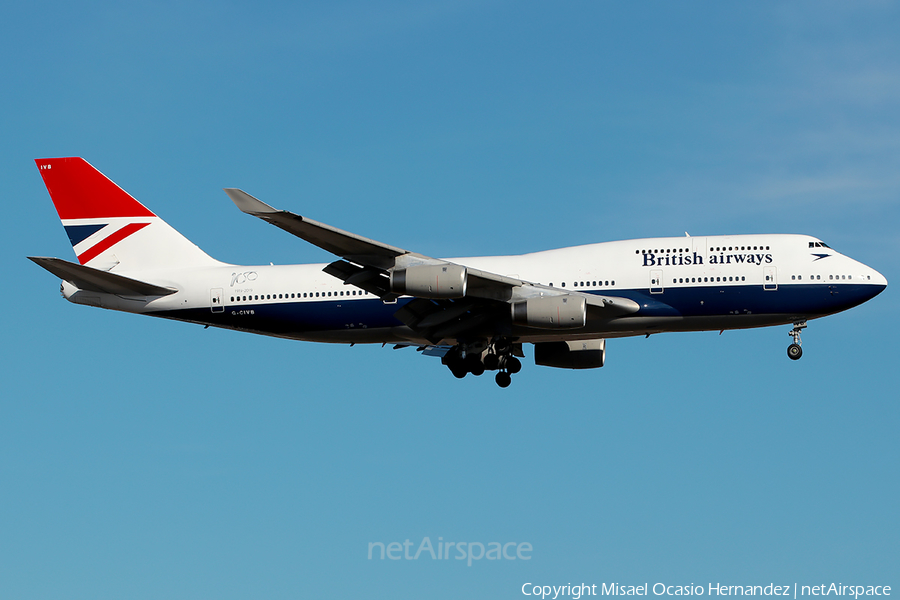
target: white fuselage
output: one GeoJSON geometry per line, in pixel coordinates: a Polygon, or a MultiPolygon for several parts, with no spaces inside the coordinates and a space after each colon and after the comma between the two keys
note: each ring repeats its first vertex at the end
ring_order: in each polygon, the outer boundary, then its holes
{"type": "MultiPolygon", "coordinates": [[[[618,337],[670,331],[735,329],[795,322],[839,312],[871,298],[886,287],[886,279],[874,269],[834,251],[815,238],[802,235],[758,235],[662,238],[607,242],[518,255],[447,259],[453,263],[573,292],[626,297],[641,305],[638,313],[613,320],[591,319],[583,328],[563,331],[515,327],[513,333],[520,342],[618,337]]],[[[409,298],[387,303],[322,271],[326,264],[242,266],[221,263],[217,266],[142,271],[133,275],[152,284],[178,289],[177,293],[157,298],[135,298],[82,291],[65,282],[62,293],[74,302],[302,340],[330,342],[396,342],[429,343],[392,316],[409,298]]]]}

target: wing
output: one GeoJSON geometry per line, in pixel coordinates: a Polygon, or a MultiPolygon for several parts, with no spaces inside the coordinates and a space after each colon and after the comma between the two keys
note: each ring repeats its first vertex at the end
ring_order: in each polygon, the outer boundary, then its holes
{"type": "MultiPolygon", "coordinates": [[[[551,313],[555,304],[568,303],[569,298],[592,318],[610,319],[637,311],[640,306],[626,298],[588,294],[536,284],[528,281],[488,272],[430,257],[369,239],[289,212],[276,209],[239,189],[229,188],[224,191],[241,211],[264,220],[340,257],[325,267],[324,272],[391,302],[403,294],[415,298],[397,311],[396,318],[436,345],[439,341],[489,333],[505,334],[510,332],[487,331],[504,322],[508,330],[518,311],[526,323],[541,325],[540,318],[528,319],[528,306],[532,315],[551,313]]],[[[549,325],[551,329],[561,325],[558,319],[549,325]]]]}
{"type": "MultiPolygon", "coordinates": [[[[264,220],[344,259],[328,265],[324,271],[350,284],[360,287],[390,301],[399,295],[391,291],[389,272],[413,267],[426,266],[451,265],[448,261],[439,260],[353,234],[293,213],[276,209],[241,190],[226,187],[225,192],[241,211],[264,220]]],[[[509,299],[513,288],[526,284],[522,281],[466,267],[468,296],[502,300],[509,299]]]]}

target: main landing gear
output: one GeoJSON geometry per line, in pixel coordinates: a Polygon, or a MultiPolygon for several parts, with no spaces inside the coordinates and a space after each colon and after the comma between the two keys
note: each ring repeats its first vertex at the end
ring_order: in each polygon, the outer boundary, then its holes
{"type": "Polygon", "coordinates": [[[797,360],[801,358],[802,354],[800,332],[807,327],[806,321],[799,321],[794,323],[794,327],[789,334],[793,339],[793,343],[789,345],[787,351],[788,357],[792,360],[797,360]]]}
{"type": "Polygon", "coordinates": [[[521,361],[516,357],[512,355],[513,345],[508,339],[501,338],[490,344],[485,342],[470,344],[459,344],[453,347],[442,359],[442,363],[448,367],[455,377],[463,378],[470,373],[476,376],[480,376],[487,370],[496,370],[495,380],[498,386],[505,388],[511,384],[511,375],[519,372],[522,366],[521,361]]]}

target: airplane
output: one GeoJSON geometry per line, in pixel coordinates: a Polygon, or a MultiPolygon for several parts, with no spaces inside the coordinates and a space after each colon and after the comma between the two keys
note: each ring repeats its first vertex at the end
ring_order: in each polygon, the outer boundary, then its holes
{"type": "Polygon", "coordinates": [[[271,206],[235,187],[223,190],[238,208],[337,256],[328,264],[238,266],[213,259],[82,158],[68,157],[35,160],[79,263],[48,257],[27,257],[62,280],[61,295],[73,303],[291,339],[341,344],[376,343],[416,348],[425,355],[438,356],[456,378],[496,371],[495,382],[504,389],[521,367],[524,344],[531,344],[536,365],[573,369],[599,368],[606,362],[606,339],[671,332],[709,331],[792,325],[788,357],[796,361],[802,354],[800,334],[810,320],[847,310],[871,299],[887,288],[886,278],[872,268],[838,252],[813,236],[778,234],[673,237],[604,242],[517,255],[438,259],[382,243],[271,206]]]}

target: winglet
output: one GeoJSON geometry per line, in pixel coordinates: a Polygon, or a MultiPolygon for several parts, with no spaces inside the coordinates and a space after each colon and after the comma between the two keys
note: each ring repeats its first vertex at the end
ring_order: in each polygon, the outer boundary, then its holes
{"type": "Polygon", "coordinates": [[[269,213],[276,213],[280,211],[261,201],[249,194],[237,188],[224,188],[225,192],[234,203],[242,212],[253,215],[269,213]]]}

